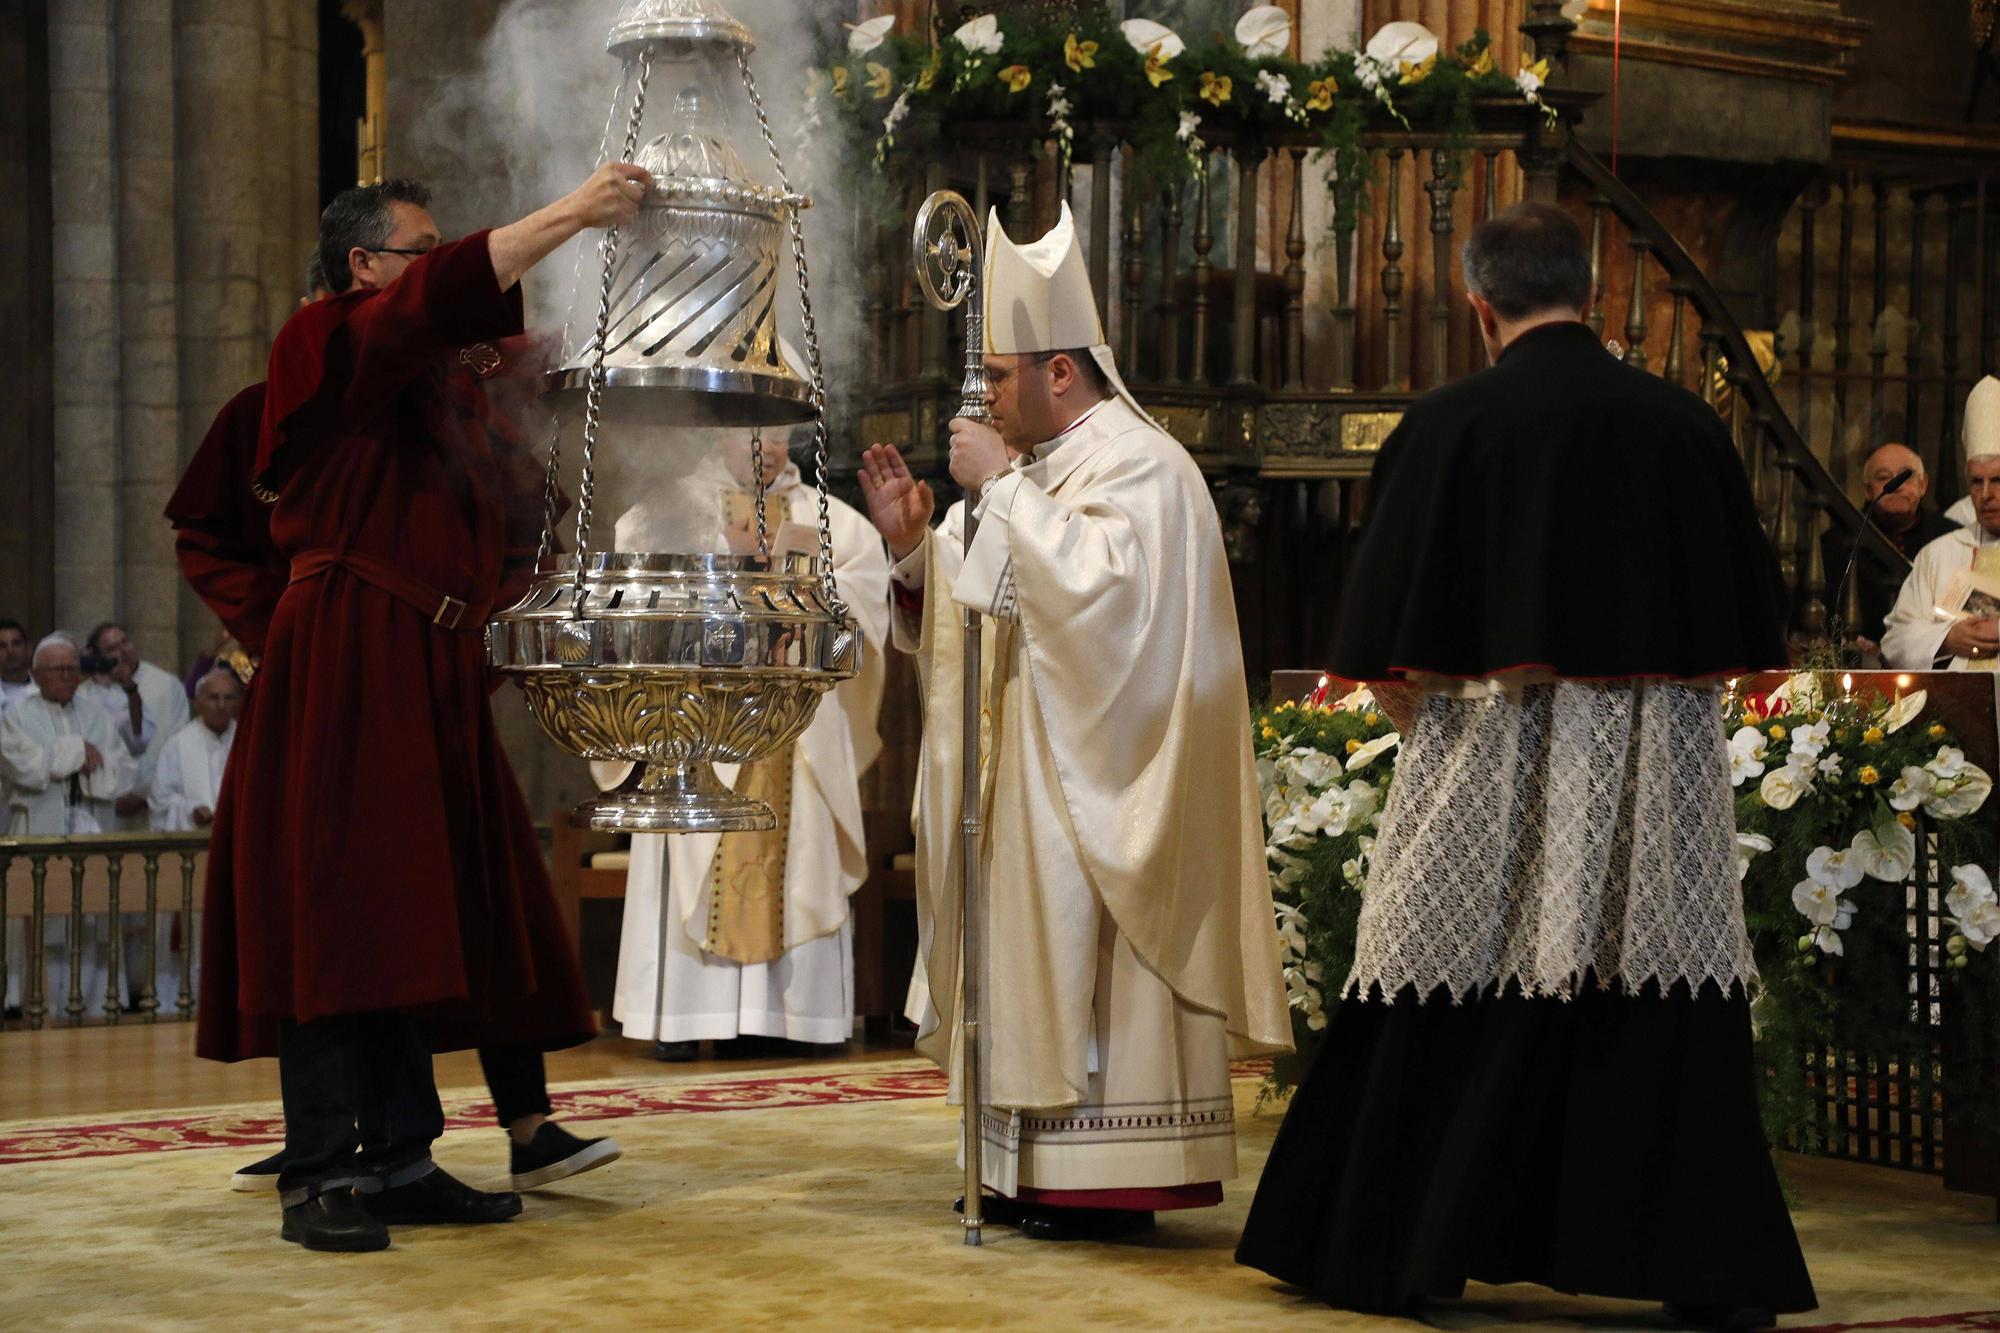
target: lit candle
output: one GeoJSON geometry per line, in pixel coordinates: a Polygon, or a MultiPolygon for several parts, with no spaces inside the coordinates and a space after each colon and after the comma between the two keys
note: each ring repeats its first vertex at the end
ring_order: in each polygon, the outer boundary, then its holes
{"type": "Polygon", "coordinates": [[[1852,674],[1843,674],[1843,695],[1845,699],[1851,699],[1852,695],[1852,674]]]}

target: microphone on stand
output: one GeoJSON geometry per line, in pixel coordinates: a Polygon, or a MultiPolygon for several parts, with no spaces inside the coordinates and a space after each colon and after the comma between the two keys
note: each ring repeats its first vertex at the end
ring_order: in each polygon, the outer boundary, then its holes
{"type": "Polygon", "coordinates": [[[1845,633],[1853,628],[1845,623],[1843,617],[1846,586],[1853,573],[1862,541],[1866,531],[1873,523],[1872,514],[1881,501],[1898,490],[1914,478],[1917,471],[1913,468],[1904,468],[1892,477],[1877,495],[1863,507],[1852,545],[1830,604],[1832,608],[1833,639],[1837,652],[1845,633]]]}

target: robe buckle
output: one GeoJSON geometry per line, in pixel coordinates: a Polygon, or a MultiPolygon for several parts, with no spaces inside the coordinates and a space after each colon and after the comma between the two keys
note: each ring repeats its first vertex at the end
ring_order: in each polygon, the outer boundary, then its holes
{"type": "Polygon", "coordinates": [[[443,597],[439,607],[433,618],[433,624],[448,630],[458,630],[467,605],[464,601],[447,595],[443,597]]]}

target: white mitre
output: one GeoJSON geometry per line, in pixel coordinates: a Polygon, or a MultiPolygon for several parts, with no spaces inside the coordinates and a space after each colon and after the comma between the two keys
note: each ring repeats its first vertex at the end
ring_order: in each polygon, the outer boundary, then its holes
{"type": "Polygon", "coordinates": [[[1962,418],[1961,435],[1965,458],[1969,461],[1974,458],[2000,454],[2000,379],[1987,375],[1972,388],[1966,401],[1962,418]]]}
{"type": "Polygon", "coordinates": [[[1151,422],[1122,380],[1104,335],[1071,210],[1065,200],[1056,226],[1040,239],[1027,245],[1015,245],[1002,227],[998,208],[991,209],[985,249],[985,269],[982,287],[985,300],[985,352],[996,354],[1034,354],[1087,348],[1116,397],[1151,422]]]}

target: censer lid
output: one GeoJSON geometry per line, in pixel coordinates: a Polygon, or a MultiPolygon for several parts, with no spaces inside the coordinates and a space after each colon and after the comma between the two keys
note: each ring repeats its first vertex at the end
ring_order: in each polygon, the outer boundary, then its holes
{"type": "Polygon", "coordinates": [[[746,55],[755,48],[751,30],[724,11],[715,0],[627,0],[607,39],[607,51],[623,59],[635,58],[649,46],[657,56],[693,55],[698,49],[732,55],[738,49],[746,55]]]}

